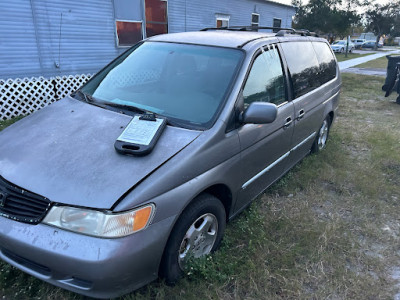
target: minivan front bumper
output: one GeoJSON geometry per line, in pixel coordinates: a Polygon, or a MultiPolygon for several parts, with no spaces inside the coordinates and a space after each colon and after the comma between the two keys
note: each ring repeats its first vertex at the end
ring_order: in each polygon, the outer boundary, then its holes
{"type": "Polygon", "coordinates": [[[123,238],[111,239],[103,239],[79,234],[42,224],[34,225],[20,223],[0,216],[0,258],[23,271],[49,283],[87,296],[99,298],[107,298],[119,296],[138,288],[157,278],[160,261],[171,228],[176,216],[171,217],[150,225],[147,229],[123,238]]]}

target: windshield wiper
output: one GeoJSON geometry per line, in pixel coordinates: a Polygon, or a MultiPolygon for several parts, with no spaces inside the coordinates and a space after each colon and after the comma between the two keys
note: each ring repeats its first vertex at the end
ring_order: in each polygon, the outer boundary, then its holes
{"type": "Polygon", "coordinates": [[[175,127],[185,127],[179,122],[174,120],[174,121],[167,117],[151,111],[150,110],[142,109],[138,107],[129,105],[122,104],[109,102],[105,102],[105,106],[108,106],[116,108],[120,108],[120,109],[138,113],[142,114],[142,117],[148,118],[152,118],[161,117],[167,120],[167,125],[169,125],[175,127]]]}
{"type": "Polygon", "coordinates": [[[87,94],[83,92],[79,89],[74,92],[75,96],[77,94],[79,94],[80,98],[83,98],[84,101],[89,103],[93,102],[93,100],[92,96],[87,94]]]}
{"type": "Polygon", "coordinates": [[[153,112],[139,108],[135,106],[128,105],[116,103],[110,102],[104,102],[102,103],[106,106],[117,108],[121,108],[120,109],[132,112],[143,113],[143,114],[147,113],[151,113],[154,114],[153,112]]]}
{"type": "Polygon", "coordinates": [[[86,102],[103,108],[109,107],[121,109],[127,111],[144,114],[155,114],[155,113],[148,110],[142,109],[134,106],[123,104],[116,103],[100,100],[95,98],[91,95],[82,91],[82,90],[78,89],[75,93],[76,94],[74,95],[79,94],[79,98],[80,98],[86,102]]]}
{"type": "Polygon", "coordinates": [[[87,103],[104,108],[105,106],[100,103],[98,103],[100,102],[91,95],[86,93],[78,89],[75,93],[75,95],[78,94],[80,95],[81,100],[83,100],[87,103]]]}
{"type": "MultiPolygon", "coordinates": [[[[83,100],[88,103],[94,105],[104,108],[109,107],[117,108],[131,112],[134,112],[144,114],[153,115],[156,117],[159,115],[155,113],[151,111],[139,108],[134,106],[116,103],[109,102],[105,102],[100,100],[98,100],[91,95],[83,92],[81,90],[77,90],[74,94],[79,94],[82,99],[83,100]]],[[[160,115],[162,117],[166,119],[167,121],[167,125],[169,125],[175,127],[181,127],[185,128],[184,123],[173,120],[170,119],[165,116],[160,115]]]]}

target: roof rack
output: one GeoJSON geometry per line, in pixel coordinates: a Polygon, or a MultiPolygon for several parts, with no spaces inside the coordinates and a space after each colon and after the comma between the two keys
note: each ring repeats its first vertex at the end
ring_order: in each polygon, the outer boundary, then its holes
{"type": "Polygon", "coordinates": [[[283,36],[286,34],[298,34],[302,36],[311,36],[318,37],[318,34],[314,32],[310,32],[309,30],[303,29],[294,29],[292,28],[288,30],[287,29],[283,29],[277,32],[276,36],[283,36]]]}
{"type": "Polygon", "coordinates": [[[237,31],[258,31],[259,29],[278,30],[278,31],[275,36],[284,36],[287,34],[297,34],[303,36],[313,36],[318,37],[318,36],[315,32],[311,32],[308,30],[303,29],[299,30],[291,28],[272,27],[262,26],[227,26],[229,27],[208,28],[201,29],[200,31],[220,30],[237,31]]]}

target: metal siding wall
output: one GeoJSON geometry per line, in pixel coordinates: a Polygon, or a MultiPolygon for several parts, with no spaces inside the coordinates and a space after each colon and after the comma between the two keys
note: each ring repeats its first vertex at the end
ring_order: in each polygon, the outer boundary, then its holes
{"type": "MultiPolygon", "coordinates": [[[[90,73],[96,72],[115,57],[127,48],[116,48],[115,21],[113,0],[16,0],[12,1],[0,1],[0,79],[36,76],[51,76],[90,73]]],[[[230,25],[251,25],[251,12],[256,12],[260,14],[260,25],[272,26],[273,18],[281,18],[283,27],[290,27],[294,8],[287,7],[260,0],[205,0],[201,1],[187,0],[168,0],[168,12],[169,32],[195,31],[205,27],[216,27],[215,13],[230,14],[230,25]]],[[[131,9],[136,10],[140,0],[135,0],[131,2],[131,9]]]]}
{"type": "Polygon", "coordinates": [[[31,0],[35,2],[34,9],[34,13],[38,16],[37,21],[39,41],[41,45],[45,46],[42,52],[44,58],[45,75],[72,74],[87,73],[96,72],[119,53],[116,48],[114,19],[112,1],[87,0],[83,1],[72,0],[68,1],[58,0],[31,0]],[[55,67],[58,63],[59,68],[55,67]]]}
{"type": "Polygon", "coordinates": [[[179,32],[183,32],[187,31],[186,28],[186,22],[184,17],[186,13],[186,5],[185,7],[186,0],[169,0],[168,3],[168,31],[171,33],[179,32]]]}
{"type": "Polygon", "coordinates": [[[230,26],[241,25],[251,25],[251,13],[260,13],[260,26],[273,26],[273,18],[277,18],[282,19],[281,27],[291,27],[292,17],[295,13],[295,8],[284,6],[265,1],[251,0],[205,0],[201,1],[187,0],[168,0],[169,10],[169,32],[196,31],[205,27],[216,27],[216,21],[215,14],[217,13],[230,15],[230,26]],[[186,19],[185,17],[186,10],[186,19]]]}
{"type": "Polygon", "coordinates": [[[117,49],[116,44],[113,4],[111,0],[68,0],[19,0],[0,4],[2,11],[0,18],[0,49],[2,56],[0,63],[0,79],[30,76],[50,76],[89,73],[96,72],[125,49],[117,49]],[[40,67],[39,56],[41,63],[40,67]]]}
{"type": "Polygon", "coordinates": [[[9,78],[15,75],[26,74],[30,75],[40,70],[40,64],[37,45],[35,35],[35,31],[30,2],[26,0],[15,0],[13,1],[0,1],[0,78],[1,79],[9,78]]]}

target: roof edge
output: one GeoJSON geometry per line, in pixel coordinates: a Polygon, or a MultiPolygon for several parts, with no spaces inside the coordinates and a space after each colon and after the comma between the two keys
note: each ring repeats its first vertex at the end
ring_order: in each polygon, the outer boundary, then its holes
{"type": "Polygon", "coordinates": [[[296,8],[296,7],[292,5],[286,4],[279,2],[271,0],[265,0],[262,2],[267,2],[278,5],[283,6],[289,8],[291,8],[295,10],[296,8]]]}

